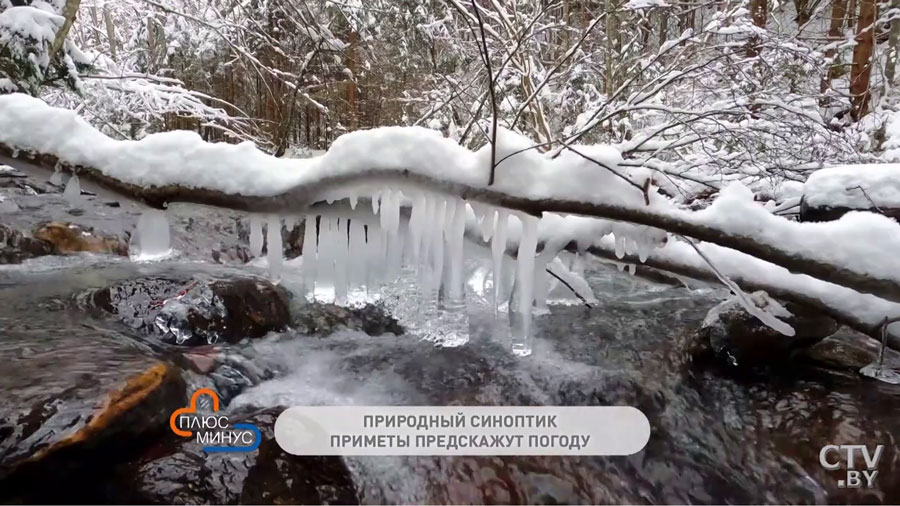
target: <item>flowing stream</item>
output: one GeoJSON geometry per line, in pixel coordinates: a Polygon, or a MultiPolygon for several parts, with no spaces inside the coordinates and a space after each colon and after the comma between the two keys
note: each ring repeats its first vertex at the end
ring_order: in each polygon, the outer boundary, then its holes
{"type": "MultiPolygon", "coordinates": [[[[364,332],[340,329],[322,338],[292,330],[234,344],[214,346],[216,353],[259,373],[235,388],[225,410],[311,405],[630,405],[640,408],[650,420],[652,435],[645,450],[629,457],[373,457],[345,459],[360,500],[366,503],[723,503],[900,502],[900,416],[900,388],[864,379],[852,372],[799,363],[762,372],[733,371],[714,361],[693,359],[696,331],[708,310],[724,296],[718,288],[674,286],[647,281],[598,263],[589,265],[587,278],[599,302],[590,308],[580,304],[552,305],[549,314],[536,315],[532,322],[533,354],[521,358],[510,353],[506,313],[494,314],[491,294],[481,289],[491,270],[489,250],[470,253],[465,267],[469,342],[461,347],[441,348],[410,334],[370,336],[364,332]],[[862,491],[838,488],[839,473],[828,472],[819,464],[819,449],[831,444],[885,444],[875,488],[862,491]]],[[[173,238],[178,257],[144,264],[99,255],[48,256],[0,268],[0,390],[4,399],[0,420],[17,405],[27,405],[87,380],[99,382],[147,356],[174,362],[184,349],[160,343],[114,318],[92,310],[80,295],[119,281],[149,276],[266,274],[266,269],[253,265],[219,265],[196,261],[236,226],[232,215],[194,208],[174,212],[173,238]]],[[[17,204],[30,216],[72,219],[61,196],[17,196],[17,204]]],[[[68,500],[105,497],[83,482],[66,490],[68,500]]],[[[106,206],[104,221],[134,223],[136,214],[106,206]]],[[[208,383],[208,377],[184,370],[186,390],[208,383]]],[[[49,433],[63,428],[66,419],[56,419],[41,429],[49,433]]],[[[0,426],[0,451],[6,435],[0,426]]],[[[295,296],[294,310],[304,302],[295,296]]],[[[289,275],[282,284],[292,287],[289,275]]]]}

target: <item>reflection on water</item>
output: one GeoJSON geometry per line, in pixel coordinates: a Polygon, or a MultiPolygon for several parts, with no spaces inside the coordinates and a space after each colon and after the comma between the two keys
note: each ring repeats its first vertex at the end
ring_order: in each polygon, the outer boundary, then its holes
{"type": "MultiPolygon", "coordinates": [[[[861,379],[854,374],[798,366],[764,375],[734,375],[713,364],[694,362],[686,351],[707,309],[719,300],[715,292],[657,285],[595,265],[589,279],[599,302],[591,308],[575,304],[553,306],[551,313],[534,317],[532,355],[518,358],[509,354],[508,314],[494,313],[489,275],[479,258],[469,266],[467,312],[468,344],[444,349],[410,336],[369,336],[361,332],[339,331],[326,338],[313,338],[290,332],[236,345],[215,348],[232,364],[250,364],[257,371],[225,409],[236,412],[249,407],[340,404],[441,405],[631,405],[640,408],[651,421],[652,437],[644,451],[630,457],[552,457],[348,458],[355,484],[365,502],[493,503],[828,502],[897,502],[900,498],[900,458],[896,440],[900,433],[900,388],[861,379]],[[837,475],[821,468],[817,457],[823,444],[886,444],[874,490],[858,491],[837,488],[837,475]]],[[[0,389],[5,397],[0,417],[53,389],[86,388],[90,377],[102,382],[104,371],[121,371],[123,363],[143,368],[148,356],[167,361],[182,351],[156,343],[110,318],[104,318],[75,303],[75,294],[121,279],[179,271],[201,272],[214,267],[170,262],[140,265],[78,257],[40,261],[0,270],[0,389]]],[[[77,407],[60,406],[60,418],[46,430],[66,426],[65,412],[78,413],[77,407]]],[[[195,373],[185,373],[191,388],[209,379],[195,373]]],[[[287,272],[283,283],[292,284],[287,272]]]]}

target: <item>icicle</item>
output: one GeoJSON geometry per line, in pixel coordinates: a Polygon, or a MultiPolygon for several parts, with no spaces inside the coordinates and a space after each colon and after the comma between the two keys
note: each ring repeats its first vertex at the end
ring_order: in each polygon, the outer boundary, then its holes
{"type": "Polygon", "coordinates": [[[355,209],[358,203],[358,194],[354,192],[351,194],[349,198],[350,205],[352,210],[356,210],[355,209]]]}
{"type": "Polygon", "coordinates": [[[158,258],[170,254],[170,237],[168,221],[164,211],[156,209],[147,209],[140,217],[137,223],[133,239],[137,241],[139,254],[139,259],[149,259],[158,258]]]}
{"type": "Polygon", "coordinates": [[[377,193],[373,193],[371,197],[371,199],[373,214],[378,214],[379,210],[379,194],[377,193]]]}
{"type": "Polygon", "coordinates": [[[347,223],[345,219],[338,218],[336,222],[334,242],[335,241],[334,255],[335,269],[335,304],[342,305],[347,303],[348,285],[347,273],[348,265],[348,248],[347,223]]]}
{"type": "Polygon", "coordinates": [[[419,194],[414,197],[409,223],[409,233],[410,241],[409,245],[410,255],[410,263],[414,265],[418,264],[420,258],[423,228],[426,224],[425,217],[427,202],[426,198],[424,194],[419,194]]]}
{"type": "Polygon", "coordinates": [[[509,211],[500,208],[497,212],[494,232],[491,245],[493,262],[493,292],[494,313],[497,313],[499,302],[499,294],[502,276],[502,266],[507,244],[507,232],[509,211]]]}
{"type": "Polygon", "coordinates": [[[271,278],[276,280],[280,278],[283,264],[283,247],[281,231],[282,231],[282,224],[280,216],[276,215],[272,215],[268,217],[267,232],[267,261],[271,278]]]}
{"type": "Polygon", "coordinates": [[[432,270],[432,253],[434,241],[433,237],[435,230],[436,198],[430,194],[426,193],[423,195],[424,201],[422,219],[420,227],[422,233],[420,255],[418,265],[418,272],[419,284],[425,296],[423,300],[427,299],[427,294],[430,293],[430,282],[432,270]]]}
{"type": "Polygon", "coordinates": [[[62,173],[58,166],[56,168],[51,176],[49,180],[50,183],[58,186],[62,184],[62,173]]]}
{"type": "Polygon", "coordinates": [[[512,345],[512,354],[519,356],[526,356],[531,354],[530,337],[533,300],[535,254],[537,245],[537,227],[539,219],[530,215],[520,214],[519,218],[522,223],[522,234],[517,255],[516,268],[516,279],[518,306],[518,310],[521,320],[521,328],[513,330],[512,345]]]}
{"type": "Polygon", "coordinates": [[[390,228],[389,221],[390,223],[390,213],[392,194],[391,190],[386,190],[381,194],[380,213],[379,217],[381,230],[386,233],[387,233],[390,228]]]}
{"type": "Polygon", "coordinates": [[[367,251],[366,256],[369,263],[369,267],[367,273],[367,290],[370,295],[381,285],[382,275],[384,272],[384,262],[382,244],[382,233],[374,220],[368,224],[367,239],[367,251]]]}
{"type": "Polygon", "coordinates": [[[263,246],[263,218],[257,215],[250,215],[250,233],[249,237],[250,249],[251,254],[255,257],[260,257],[263,246]]]}
{"type": "Polygon", "coordinates": [[[649,255],[650,250],[652,246],[649,240],[648,240],[642,236],[640,236],[637,242],[638,257],[641,263],[645,263],[649,255]]]}
{"type": "Polygon", "coordinates": [[[625,242],[624,237],[618,234],[614,234],[615,242],[615,254],[618,259],[622,259],[625,255],[625,242]]]}
{"type": "Polygon", "coordinates": [[[461,199],[456,199],[451,227],[448,231],[448,240],[450,260],[450,285],[449,294],[452,299],[462,299],[464,287],[463,276],[463,266],[464,260],[463,256],[466,215],[466,203],[461,199]]]}
{"type": "Polygon", "coordinates": [[[627,269],[628,271],[632,276],[635,275],[636,271],[636,265],[632,263],[628,263],[630,264],[627,264],[627,269]]]}
{"type": "Polygon", "coordinates": [[[446,222],[448,209],[447,201],[443,198],[439,198],[437,203],[435,216],[433,237],[432,252],[434,258],[431,284],[430,288],[436,291],[440,289],[443,274],[444,256],[444,230],[448,227],[446,222]]]}
{"type": "Polygon", "coordinates": [[[630,256],[636,254],[637,250],[636,242],[630,237],[625,237],[624,240],[625,253],[630,256]]]}
{"type": "Polygon", "coordinates": [[[68,181],[64,190],[63,195],[70,205],[74,206],[80,203],[81,197],[81,190],[79,180],[77,175],[73,175],[68,181]]]}
{"type": "Polygon", "coordinates": [[[319,273],[318,279],[323,286],[334,286],[335,276],[335,267],[334,263],[335,253],[335,219],[327,216],[322,216],[320,220],[319,247],[318,249],[317,262],[319,273]]]}
{"type": "Polygon", "coordinates": [[[349,273],[349,283],[357,285],[364,285],[366,282],[366,248],[364,223],[359,219],[350,219],[349,236],[349,262],[352,267],[349,273]]]}
{"type": "Polygon", "coordinates": [[[317,246],[316,219],[316,215],[307,215],[305,218],[305,227],[302,251],[302,277],[304,289],[310,292],[314,292],[315,288],[317,261],[317,246]]]}
{"type": "Polygon", "coordinates": [[[497,212],[493,210],[489,210],[486,215],[484,215],[480,225],[481,232],[482,238],[485,242],[489,241],[495,228],[495,221],[497,212]]]}

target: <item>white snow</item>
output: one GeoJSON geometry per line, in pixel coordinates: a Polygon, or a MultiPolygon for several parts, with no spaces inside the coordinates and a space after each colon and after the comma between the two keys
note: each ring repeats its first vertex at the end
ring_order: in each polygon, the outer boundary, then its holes
{"type": "Polygon", "coordinates": [[[891,164],[872,164],[848,165],[822,169],[813,173],[804,184],[804,199],[807,204],[814,207],[825,206],[867,210],[874,207],[900,208],[900,164],[891,164]]]}
{"type": "MultiPolygon", "coordinates": [[[[91,167],[122,181],[145,186],[176,184],[250,196],[271,196],[336,178],[364,175],[377,170],[408,170],[411,178],[421,177],[485,189],[490,171],[489,147],[473,153],[435,131],[413,127],[390,127],[349,133],[338,138],[323,156],[300,160],[280,159],[264,154],[248,142],[236,145],[204,143],[194,132],[173,132],[151,135],[140,141],[118,141],[108,138],[68,110],[53,108],[24,94],[0,96],[0,142],[17,149],[55,155],[66,162],[91,167]]],[[[498,134],[496,181],[490,190],[517,197],[564,200],[639,213],[648,218],[675,219],[706,228],[712,237],[742,236],[761,246],[814,260],[869,277],[900,282],[900,225],[877,214],[852,212],[830,223],[797,223],[777,216],[754,200],[752,192],[739,183],[729,184],[709,207],[698,213],[679,208],[651,186],[647,195],[639,189],[651,174],[649,169],[621,166],[621,154],[610,146],[575,146],[554,159],[533,149],[531,140],[502,129],[498,134]]],[[[339,181],[326,198],[333,199],[372,195],[372,210],[381,215],[367,223],[366,242],[350,240],[361,235],[336,217],[322,215],[315,258],[303,269],[315,277],[314,291],[329,285],[340,300],[356,276],[335,276],[363,250],[365,259],[353,267],[365,271],[365,289],[371,291],[385,282],[396,282],[405,251],[412,262],[427,312],[437,307],[441,288],[458,293],[461,230],[469,226],[470,211],[458,197],[436,194],[410,184],[360,183],[353,179],[348,183],[339,181]],[[400,230],[399,207],[413,205],[407,229],[400,230]]],[[[599,238],[612,241],[617,254],[653,255],[650,250],[668,241],[667,234],[659,229],[600,219],[544,213],[542,219],[523,215],[524,226],[500,209],[491,228],[488,213],[484,208],[472,212],[472,228],[492,237],[495,275],[494,288],[499,293],[502,254],[511,242],[521,250],[516,265],[516,290],[526,332],[535,298],[535,255],[539,241],[550,251],[542,259],[548,266],[557,252],[573,240],[581,249],[599,238]]],[[[277,274],[281,245],[269,255],[277,274]]],[[[543,302],[544,280],[538,280],[538,298],[543,302]]]]}
{"type": "MultiPolygon", "coordinates": [[[[0,45],[10,49],[15,55],[26,58],[29,51],[27,46],[36,44],[40,47],[52,43],[57,30],[64,23],[64,18],[54,13],[31,6],[18,6],[4,9],[0,14],[0,45]]],[[[47,51],[41,51],[37,55],[31,54],[38,59],[36,63],[45,69],[49,64],[49,56],[47,51]]],[[[7,84],[0,83],[5,88],[7,84]]]]}

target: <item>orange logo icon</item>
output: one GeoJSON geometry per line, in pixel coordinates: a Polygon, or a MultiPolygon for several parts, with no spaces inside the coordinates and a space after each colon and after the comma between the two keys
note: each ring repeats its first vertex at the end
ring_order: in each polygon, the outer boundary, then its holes
{"type": "Polygon", "coordinates": [[[176,421],[179,415],[186,414],[196,413],[197,407],[197,400],[202,395],[208,395],[212,400],[212,407],[214,412],[219,411],[219,399],[216,393],[212,390],[208,388],[202,388],[197,390],[192,394],[189,407],[181,408],[174,411],[170,418],[170,427],[176,435],[187,437],[191,437],[193,432],[179,429],[176,423],[176,421]]]}

